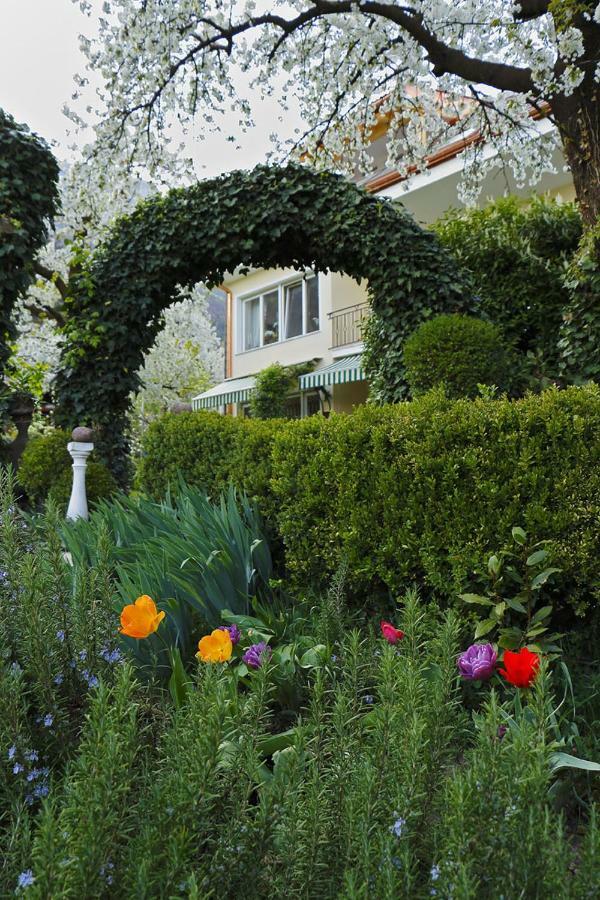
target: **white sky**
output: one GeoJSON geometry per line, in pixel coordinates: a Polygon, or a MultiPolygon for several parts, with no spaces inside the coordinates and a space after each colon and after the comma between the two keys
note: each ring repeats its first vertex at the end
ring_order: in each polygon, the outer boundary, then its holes
{"type": "MultiPolygon", "coordinates": [[[[73,125],[62,113],[63,103],[69,103],[74,89],[73,74],[84,71],[85,60],[79,50],[79,33],[93,36],[94,22],[82,14],[72,0],[0,0],[0,107],[51,142],[58,158],[63,159],[71,155],[66,148],[74,142],[73,125]]],[[[270,146],[268,134],[276,130],[279,134],[291,135],[294,127],[299,123],[299,115],[287,113],[283,122],[277,122],[280,111],[275,99],[260,103],[257,99],[253,109],[256,126],[249,134],[239,135],[236,144],[227,141],[225,136],[234,130],[235,117],[223,123],[223,134],[207,135],[204,141],[187,140],[188,154],[194,159],[198,177],[208,177],[237,168],[249,168],[264,160],[270,146]]]]}

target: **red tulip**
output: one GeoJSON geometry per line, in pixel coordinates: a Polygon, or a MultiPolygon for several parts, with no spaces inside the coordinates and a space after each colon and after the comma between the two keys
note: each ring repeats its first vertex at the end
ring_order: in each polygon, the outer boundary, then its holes
{"type": "Polygon", "coordinates": [[[404,636],[404,632],[401,630],[394,627],[390,622],[382,621],[380,625],[383,638],[391,644],[397,644],[404,636]]]}
{"type": "Polygon", "coordinates": [[[504,668],[499,670],[500,674],[511,684],[520,688],[526,688],[532,685],[536,677],[539,668],[540,658],[538,654],[525,647],[516,652],[506,650],[503,659],[504,668]]]}

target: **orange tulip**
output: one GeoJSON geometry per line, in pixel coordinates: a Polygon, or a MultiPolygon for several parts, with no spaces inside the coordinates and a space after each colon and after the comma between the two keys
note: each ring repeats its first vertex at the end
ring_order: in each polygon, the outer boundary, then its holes
{"type": "Polygon", "coordinates": [[[221,629],[214,629],[210,635],[206,635],[199,641],[197,657],[204,662],[226,662],[231,658],[233,646],[229,632],[221,629]]]}
{"type": "Polygon", "coordinates": [[[136,599],[135,603],[124,607],[120,615],[121,627],[120,632],[127,636],[138,639],[146,638],[157,630],[165,615],[164,611],[159,612],[155,603],[148,595],[142,595],[136,599]]]}

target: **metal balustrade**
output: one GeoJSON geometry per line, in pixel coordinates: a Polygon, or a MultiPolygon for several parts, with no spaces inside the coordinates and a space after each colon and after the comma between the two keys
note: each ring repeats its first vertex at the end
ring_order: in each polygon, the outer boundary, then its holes
{"type": "Polygon", "coordinates": [[[357,343],[362,340],[362,331],[364,324],[370,313],[370,308],[368,303],[361,303],[338,310],[334,310],[328,314],[331,321],[332,335],[332,349],[357,343]]]}

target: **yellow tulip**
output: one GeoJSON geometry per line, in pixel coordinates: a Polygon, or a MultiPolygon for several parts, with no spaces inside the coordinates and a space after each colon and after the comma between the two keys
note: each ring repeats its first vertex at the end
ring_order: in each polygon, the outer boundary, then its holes
{"type": "Polygon", "coordinates": [[[155,603],[148,595],[142,595],[136,599],[135,603],[127,605],[123,608],[120,618],[121,626],[120,632],[125,635],[137,639],[143,639],[156,631],[165,616],[164,610],[159,612],[155,603]]]}
{"type": "Polygon", "coordinates": [[[201,638],[198,644],[198,652],[196,655],[202,662],[226,662],[231,658],[233,647],[232,640],[227,630],[215,629],[212,633],[201,638]]]}

